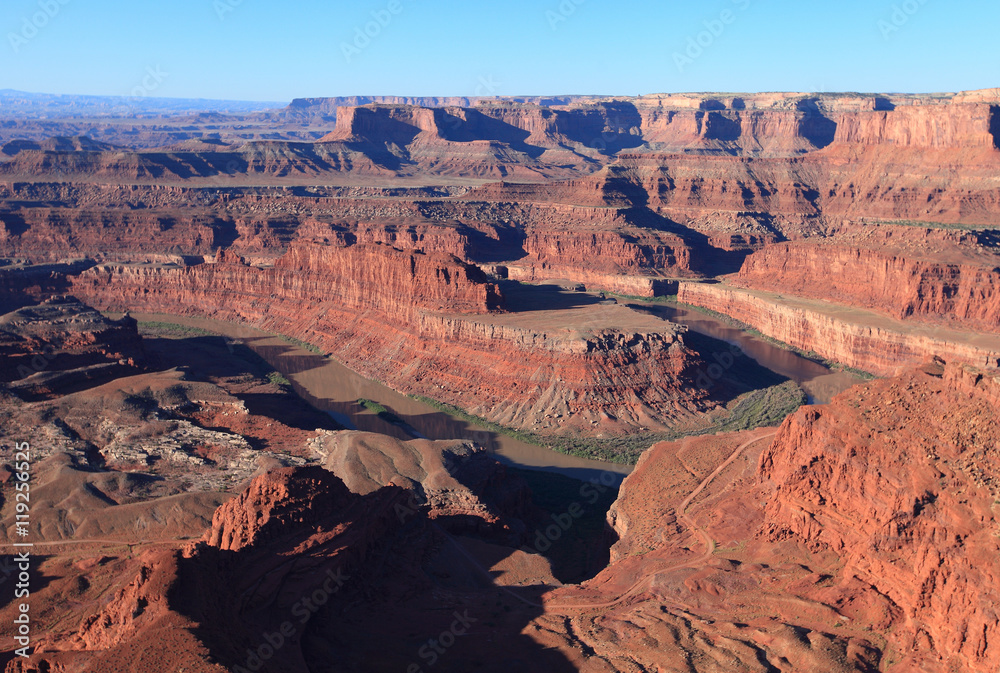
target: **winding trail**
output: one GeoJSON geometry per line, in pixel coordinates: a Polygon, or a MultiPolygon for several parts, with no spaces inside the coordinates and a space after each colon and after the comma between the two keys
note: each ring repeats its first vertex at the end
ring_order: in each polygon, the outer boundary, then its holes
{"type": "MultiPolygon", "coordinates": [[[[701,535],[704,539],[706,548],[704,553],[698,557],[651,571],[643,575],[615,599],[599,603],[547,603],[534,601],[522,596],[510,587],[500,586],[496,587],[520,602],[550,612],[587,610],[611,607],[621,603],[658,574],[690,567],[697,568],[711,559],[717,544],[707,531],[696,526],[686,510],[694,499],[720,474],[741,456],[748,447],[757,442],[775,436],[777,431],[758,436],[742,443],[711,473],[700,482],[677,507],[678,517],[688,529],[701,535]]],[[[160,540],[145,540],[131,543],[122,540],[100,539],[44,541],[34,543],[34,547],[65,545],[98,544],[134,547],[149,544],[189,541],[190,537],[160,540]]],[[[494,586],[495,579],[485,567],[450,534],[432,521],[432,526],[456,547],[459,553],[494,586]]]]}
{"type": "MultiPolygon", "coordinates": [[[[698,567],[705,564],[712,556],[717,545],[707,531],[697,527],[686,512],[691,503],[715,478],[740,457],[746,448],[759,441],[775,436],[778,430],[750,439],[739,446],[713,472],[703,479],[687,497],[677,506],[678,519],[683,519],[686,527],[702,535],[705,541],[706,551],[699,557],[661,568],[646,573],[615,599],[600,603],[541,603],[525,598],[509,587],[499,586],[497,588],[521,602],[530,606],[543,609],[549,612],[584,610],[612,607],[627,599],[638,589],[658,574],[689,567],[698,567]]],[[[464,557],[493,584],[495,578],[460,543],[436,524],[432,525],[449,540],[464,557]]]]}
{"type": "Polygon", "coordinates": [[[697,558],[675,564],[646,573],[616,599],[604,603],[570,604],[549,603],[545,605],[547,610],[584,610],[611,607],[620,603],[626,599],[649,580],[661,573],[691,567],[699,567],[711,559],[717,544],[707,531],[697,527],[686,511],[692,501],[723,471],[739,458],[745,449],[758,441],[772,437],[777,434],[777,430],[746,441],[734,450],[730,456],[702,481],[698,485],[677,507],[678,518],[684,521],[686,527],[702,535],[706,544],[706,551],[697,558]]]}

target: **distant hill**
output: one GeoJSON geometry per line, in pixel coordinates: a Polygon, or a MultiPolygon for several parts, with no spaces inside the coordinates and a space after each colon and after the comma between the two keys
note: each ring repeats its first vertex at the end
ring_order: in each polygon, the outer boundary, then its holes
{"type": "Polygon", "coordinates": [[[118,96],[69,95],[32,93],[3,88],[0,92],[0,118],[32,119],[114,117],[154,117],[187,115],[200,112],[210,112],[228,114],[243,114],[286,107],[287,102],[236,101],[228,100],[118,96]]]}

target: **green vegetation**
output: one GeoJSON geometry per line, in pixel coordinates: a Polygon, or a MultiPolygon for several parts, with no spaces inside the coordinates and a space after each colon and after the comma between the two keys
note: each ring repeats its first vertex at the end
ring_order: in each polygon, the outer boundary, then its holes
{"type": "Polygon", "coordinates": [[[620,464],[635,464],[643,452],[658,441],[673,441],[688,436],[694,436],[780,425],[784,418],[808,401],[805,394],[792,380],[777,385],[745,393],[733,402],[727,412],[721,414],[709,425],[692,429],[661,432],[645,432],[606,438],[571,436],[548,436],[504,426],[472,414],[454,406],[421,396],[410,396],[415,399],[455,418],[515,439],[570,455],[620,464]]]}
{"type": "Polygon", "coordinates": [[[205,329],[175,323],[156,321],[138,321],[138,326],[140,331],[143,335],[154,336],[167,336],[184,337],[207,336],[219,336],[219,334],[205,329]]]}
{"type": "Polygon", "coordinates": [[[143,420],[147,420],[152,416],[160,406],[150,387],[148,386],[139,392],[126,394],[122,402],[122,410],[127,413],[143,420]]]}
{"type": "Polygon", "coordinates": [[[467,412],[457,407],[422,396],[411,395],[412,398],[460,420],[476,425],[496,433],[505,435],[526,443],[542,446],[565,454],[623,464],[634,464],[642,452],[658,439],[655,433],[645,433],[615,438],[601,439],[566,436],[564,437],[544,436],[528,431],[520,430],[504,426],[467,412]]]}
{"type": "Polygon", "coordinates": [[[678,295],[666,295],[651,297],[647,297],[614,293],[609,291],[603,291],[606,296],[615,298],[620,300],[637,302],[649,304],[677,305],[678,295]]]}
{"type": "Polygon", "coordinates": [[[358,404],[374,414],[387,423],[401,427],[409,431],[413,431],[408,424],[398,416],[393,413],[380,403],[360,397],[357,401],[358,404]]]}
{"type": "Polygon", "coordinates": [[[877,225],[893,225],[915,227],[931,229],[956,230],[965,231],[978,231],[996,229],[997,225],[984,225],[962,224],[936,222],[912,220],[902,220],[880,219],[872,220],[862,219],[862,224],[877,225]]]}
{"type": "Polygon", "coordinates": [[[267,378],[269,382],[280,387],[287,388],[291,388],[292,386],[291,381],[289,380],[280,373],[276,371],[272,371],[267,374],[267,378]]]}
{"type": "Polygon", "coordinates": [[[746,393],[738,398],[732,406],[727,417],[715,425],[713,432],[726,432],[753,429],[759,427],[770,427],[778,425],[790,414],[807,402],[807,398],[801,388],[792,380],[779,385],[746,393]]]}
{"type": "Polygon", "coordinates": [[[323,356],[324,352],[318,347],[312,344],[282,334],[274,333],[272,335],[290,344],[298,347],[317,355],[323,356]]]}
{"type": "Polygon", "coordinates": [[[389,413],[386,407],[379,403],[374,401],[363,398],[357,400],[358,404],[374,414],[379,415],[389,413]]]}
{"type": "MultiPolygon", "coordinates": [[[[138,321],[139,330],[144,334],[152,336],[177,336],[182,337],[205,336],[221,336],[219,333],[197,327],[162,321],[138,321]]],[[[323,350],[312,344],[278,333],[268,333],[272,336],[280,339],[290,344],[318,355],[324,355],[323,350]]]]}

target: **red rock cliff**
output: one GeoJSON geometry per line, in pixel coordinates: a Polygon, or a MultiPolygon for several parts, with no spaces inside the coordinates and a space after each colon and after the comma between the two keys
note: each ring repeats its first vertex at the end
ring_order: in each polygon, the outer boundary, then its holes
{"type": "MultiPolygon", "coordinates": [[[[1000,489],[1000,433],[995,422],[1000,389],[997,379],[953,365],[934,376],[919,372],[850,390],[827,406],[801,409],[784,423],[772,446],[760,456],[761,479],[776,489],[766,508],[772,536],[795,535],[818,549],[833,550],[846,564],[844,575],[856,577],[889,598],[899,611],[898,626],[886,636],[909,659],[929,652],[953,670],[991,671],[1000,657],[1000,620],[994,607],[1000,599],[1000,550],[995,505],[1000,489]]],[[[915,670],[913,658],[899,664],[900,670],[915,670]]]]}
{"type": "Polygon", "coordinates": [[[101,265],[74,278],[73,291],[104,308],[203,316],[250,324],[314,343],[357,372],[408,393],[416,393],[453,404],[494,421],[515,427],[532,428],[548,414],[565,418],[560,431],[622,431],[687,421],[715,406],[704,391],[692,385],[701,359],[685,346],[680,330],[665,325],[657,334],[600,330],[582,334],[568,329],[538,330],[495,324],[482,314],[499,306],[500,294],[471,267],[445,257],[407,253],[383,246],[337,247],[299,244],[268,270],[243,265],[226,255],[217,263],[185,268],[101,265]]]}
{"type": "Polygon", "coordinates": [[[976,233],[947,232],[903,227],[902,234],[910,245],[908,249],[898,247],[890,235],[883,238],[875,230],[861,245],[850,245],[851,241],[817,244],[809,242],[786,243],[770,246],[749,256],[734,281],[737,285],[822,299],[880,311],[898,319],[909,319],[953,325],[981,331],[1000,331],[1000,257],[988,246],[982,246],[976,233]]]}

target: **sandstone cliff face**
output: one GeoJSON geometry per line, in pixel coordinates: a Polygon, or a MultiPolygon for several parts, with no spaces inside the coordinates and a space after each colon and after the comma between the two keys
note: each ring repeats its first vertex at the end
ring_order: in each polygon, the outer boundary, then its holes
{"type": "Polygon", "coordinates": [[[982,331],[1000,331],[1000,257],[992,253],[992,249],[979,246],[976,235],[916,229],[908,237],[916,249],[909,251],[894,250],[893,240],[883,240],[881,245],[869,240],[863,247],[837,243],[819,244],[800,242],[770,246],[749,256],[733,282],[740,286],[788,293],[877,310],[896,318],[947,324],[982,331]],[[931,249],[939,238],[955,244],[936,253],[931,249]],[[948,257],[966,262],[946,263],[948,257]]]}
{"type": "Polygon", "coordinates": [[[226,307],[259,316],[266,315],[268,301],[296,301],[312,310],[325,303],[335,304],[339,310],[377,310],[405,321],[412,319],[418,309],[448,309],[457,312],[485,312],[502,310],[503,298],[496,286],[487,282],[481,270],[445,255],[426,255],[398,250],[387,246],[334,246],[298,244],[278,260],[274,267],[261,269],[249,266],[240,258],[225,254],[218,255],[216,263],[183,268],[171,266],[96,266],[77,280],[77,287],[99,289],[102,284],[120,279],[140,296],[147,295],[169,297],[164,303],[184,304],[185,299],[199,298],[208,313],[226,307]],[[240,308],[239,301],[249,302],[240,308]]]}
{"type": "Polygon", "coordinates": [[[681,282],[678,297],[679,301],[727,315],[758,330],[764,334],[800,349],[813,352],[831,361],[880,375],[892,375],[902,367],[915,365],[935,356],[988,368],[1000,367],[1000,343],[995,339],[974,339],[965,334],[957,333],[946,336],[916,332],[900,322],[890,326],[871,325],[873,316],[843,316],[843,311],[826,305],[812,307],[793,304],[786,298],[760,296],[719,285],[706,285],[681,282]]]}
{"type": "Polygon", "coordinates": [[[899,609],[898,626],[888,633],[889,640],[905,657],[898,670],[908,670],[930,654],[944,667],[970,671],[992,671],[1000,654],[1000,622],[996,613],[998,566],[997,522],[994,510],[1000,484],[1000,434],[994,421],[1000,387],[994,375],[984,375],[951,365],[933,376],[920,372],[870,384],[841,395],[829,406],[801,410],[787,420],[772,445],[760,456],[760,478],[776,490],[766,509],[771,536],[795,535],[817,548],[833,550],[845,563],[844,576],[855,576],[889,598],[899,609]]]}
{"type": "Polygon", "coordinates": [[[181,269],[158,266],[98,266],[73,279],[74,291],[100,307],[205,316],[250,324],[314,343],[363,376],[388,383],[398,390],[439,399],[505,425],[527,428],[548,413],[567,419],[562,430],[589,433],[675,424],[715,407],[706,392],[689,385],[696,378],[700,358],[684,345],[680,329],[651,333],[633,333],[605,330],[585,335],[568,330],[539,331],[495,324],[476,315],[498,308],[501,297],[476,268],[437,256],[408,253],[381,246],[350,246],[346,248],[300,244],[268,270],[246,266],[226,255],[217,263],[181,269]]]}
{"type": "Polygon", "coordinates": [[[574,232],[546,230],[529,233],[524,245],[534,267],[539,270],[549,270],[549,277],[555,277],[561,271],[574,281],[580,272],[611,274],[641,274],[653,271],[683,275],[691,274],[691,250],[681,238],[675,234],[638,230],[634,232],[608,231],[574,232]]]}
{"type": "Polygon", "coordinates": [[[642,136],[649,147],[657,151],[736,154],[747,155],[765,154],[775,156],[800,154],[826,146],[832,141],[836,123],[820,114],[795,111],[693,110],[670,110],[642,109],[642,136]]]}
{"type": "Polygon", "coordinates": [[[496,285],[486,282],[486,277],[477,267],[463,263],[449,255],[436,254],[428,255],[403,251],[386,246],[350,246],[342,248],[331,246],[297,245],[278,260],[271,275],[282,284],[280,291],[307,301],[326,301],[361,310],[375,309],[392,315],[410,318],[416,309],[446,309],[460,313],[476,313],[502,310],[503,297],[496,285]],[[338,281],[334,284],[329,283],[331,270],[338,281]]]}
{"type": "Polygon", "coordinates": [[[890,146],[918,148],[977,149],[999,149],[995,119],[1000,112],[1000,106],[980,104],[953,104],[946,106],[902,106],[889,111],[863,111],[843,114],[838,118],[834,143],[841,144],[890,146]]]}

